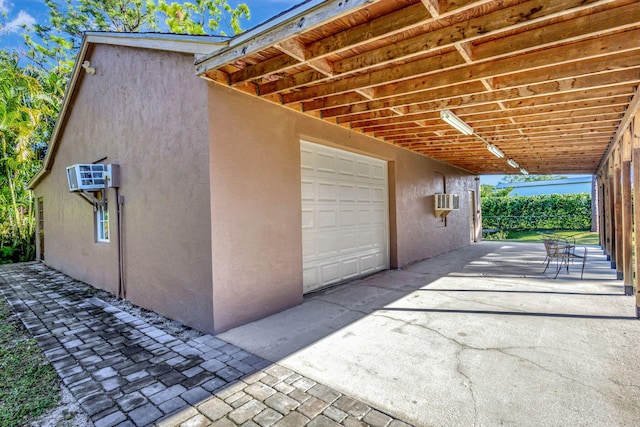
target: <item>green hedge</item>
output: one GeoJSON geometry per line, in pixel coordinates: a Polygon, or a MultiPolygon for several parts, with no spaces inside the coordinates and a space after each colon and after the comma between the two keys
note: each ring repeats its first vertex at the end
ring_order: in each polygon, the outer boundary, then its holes
{"type": "Polygon", "coordinates": [[[591,226],[591,197],[588,193],[577,194],[549,195],[506,197],[487,197],[482,200],[483,229],[512,230],[552,230],[556,229],[577,230],[588,230],[591,226]]]}

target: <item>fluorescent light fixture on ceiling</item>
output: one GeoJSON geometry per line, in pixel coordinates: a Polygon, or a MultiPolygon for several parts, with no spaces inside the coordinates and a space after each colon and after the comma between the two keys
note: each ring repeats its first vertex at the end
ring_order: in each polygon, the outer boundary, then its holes
{"type": "Polygon", "coordinates": [[[512,159],[508,159],[507,162],[508,165],[514,168],[519,168],[519,164],[515,161],[512,159]]]}
{"type": "Polygon", "coordinates": [[[503,152],[496,146],[492,144],[487,144],[487,149],[498,158],[504,158],[505,156],[503,152]]]}
{"type": "Polygon", "coordinates": [[[526,169],[522,168],[521,167],[520,172],[524,175],[529,175],[528,171],[526,169]]]}
{"type": "Polygon", "coordinates": [[[457,116],[449,110],[442,110],[440,113],[440,118],[456,129],[465,135],[474,135],[474,129],[457,116]]]}

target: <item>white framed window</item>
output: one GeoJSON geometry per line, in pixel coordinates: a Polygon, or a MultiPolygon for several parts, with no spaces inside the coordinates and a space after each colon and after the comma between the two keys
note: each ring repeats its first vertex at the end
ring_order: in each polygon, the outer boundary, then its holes
{"type": "Polygon", "coordinates": [[[105,203],[105,205],[98,205],[96,212],[96,240],[99,242],[109,242],[109,216],[108,207],[105,203]]]}

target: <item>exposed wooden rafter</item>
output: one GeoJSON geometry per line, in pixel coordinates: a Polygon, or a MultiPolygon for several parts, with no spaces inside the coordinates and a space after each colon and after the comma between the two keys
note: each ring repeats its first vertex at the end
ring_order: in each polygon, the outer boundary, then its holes
{"type": "Polygon", "coordinates": [[[231,41],[229,47],[198,61],[197,70],[209,79],[386,141],[478,173],[515,173],[504,160],[493,157],[477,137],[460,135],[439,118],[439,111],[448,108],[472,126],[481,137],[495,144],[531,173],[594,173],[603,160],[608,145],[614,141],[637,102],[632,100],[640,81],[640,2],[633,0],[354,0],[321,2],[267,30],[231,41]]]}

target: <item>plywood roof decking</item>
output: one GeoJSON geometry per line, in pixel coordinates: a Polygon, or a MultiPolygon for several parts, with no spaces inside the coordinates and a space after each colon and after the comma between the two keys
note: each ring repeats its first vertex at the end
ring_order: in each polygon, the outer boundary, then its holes
{"type": "Polygon", "coordinates": [[[305,113],[477,173],[519,173],[489,152],[479,137],[462,135],[440,119],[439,111],[449,109],[472,126],[480,137],[496,146],[531,173],[595,173],[640,82],[640,3],[636,0],[373,0],[351,11],[290,34],[283,32],[270,43],[252,52],[249,44],[238,47],[240,54],[211,55],[199,68],[208,78],[305,113]]]}

